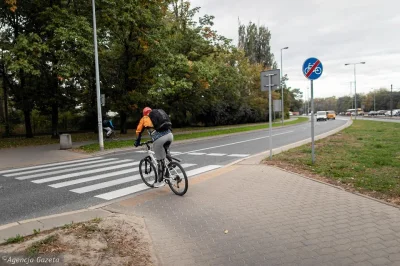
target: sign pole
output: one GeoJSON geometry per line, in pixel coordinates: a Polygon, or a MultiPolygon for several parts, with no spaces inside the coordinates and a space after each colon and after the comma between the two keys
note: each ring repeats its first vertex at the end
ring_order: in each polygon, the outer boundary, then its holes
{"type": "Polygon", "coordinates": [[[271,76],[270,74],[268,75],[269,79],[269,87],[268,85],[269,93],[269,138],[270,154],[270,158],[272,161],[272,124],[271,107],[271,92],[272,88],[271,83],[271,76]]]}
{"type": "Polygon", "coordinates": [[[314,109],[313,88],[313,80],[318,79],[322,74],[323,70],[323,66],[321,62],[321,61],[316,58],[308,58],[303,64],[303,73],[307,79],[311,80],[311,131],[312,153],[312,164],[316,163],[315,162],[315,154],[314,131],[315,129],[314,124],[315,120],[314,109]]]}
{"type": "Polygon", "coordinates": [[[272,159],[272,106],[272,90],[279,86],[280,82],[281,82],[280,77],[280,70],[278,69],[273,69],[275,70],[263,71],[260,73],[261,83],[261,91],[265,91],[268,90],[269,104],[269,110],[268,114],[269,118],[269,141],[270,155],[270,159],[272,159]]]}
{"type": "Polygon", "coordinates": [[[311,130],[312,148],[312,163],[314,164],[315,160],[315,156],[314,139],[314,119],[315,121],[314,113],[314,109],[313,92],[313,80],[311,80],[311,130]]]}
{"type": "Polygon", "coordinates": [[[94,45],[95,55],[95,64],[96,86],[97,103],[98,125],[98,139],[99,143],[100,151],[103,151],[104,149],[103,131],[102,122],[101,102],[100,87],[99,68],[98,57],[97,36],[96,22],[95,7],[95,0],[92,0],[93,22],[94,45]]]}

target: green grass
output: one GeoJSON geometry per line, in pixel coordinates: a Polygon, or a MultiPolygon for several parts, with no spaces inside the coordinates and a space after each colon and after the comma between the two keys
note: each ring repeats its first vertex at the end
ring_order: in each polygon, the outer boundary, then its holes
{"type": "Polygon", "coordinates": [[[54,243],[58,238],[58,236],[56,235],[51,235],[40,241],[38,241],[34,243],[26,249],[26,253],[30,256],[34,256],[38,254],[40,250],[41,247],[54,243]]]}
{"type": "MultiPolygon", "coordinates": [[[[251,131],[255,130],[266,129],[269,127],[268,123],[264,123],[262,124],[250,125],[242,126],[244,125],[234,127],[224,128],[219,127],[211,128],[206,128],[207,131],[203,131],[204,127],[199,133],[199,130],[188,133],[185,133],[185,131],[179,130],[174,130],[174,141],[184,140],[223,135],[251,131]]],[[[104,150],[112,149],[128,147],[132,147],[134,143],[134,140],[121,140],[117,141],[108,141],[104,143],[104,150]]],[[[81,146],[80,149],[86,152],[90,153],[94,152],[99,151],[99,147],[98,143],[94,143],[87,145],[81,146]]],[[[291,125],[306,122],[309,120],[307,117],[300,117],[297,119],[292,121],[284,122],[284,126],[291,125]]],[[[281,123],[273,123],[273,127],[281,126],[281,123]]]]}
{"type": "Polygon", "coordinates": [[[377,194],[378,197],[387,198],[396,198],[400,197],[400,123],[395,123],[367,121],[362,121],[358,120],[353,122],[352,126],[334,135],[316,142],[316,161],[313,166],[311,162],[311,149],[310,144],[302,146],[274,156],[271,163],[282,163],[293,167],[296,169],[319,175],[333,180],[340,184],[346,184],[361,192],[367,192],[372,195],[377,194]]]}
{"type": "Polygon", "coordinates": [[[24,237],[18,234],[14,237],[8,238],[5,243],[7,244],[18,243],[24,241],[24,237]]]}

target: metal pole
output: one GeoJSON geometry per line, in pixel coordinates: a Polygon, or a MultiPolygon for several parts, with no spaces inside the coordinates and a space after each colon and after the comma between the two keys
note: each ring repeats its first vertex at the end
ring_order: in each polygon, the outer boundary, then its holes
{"type": "Polygon", "coordinates": [[[313,92],[313,80],[311,80],[311,130],[312,148],[312,161],[313,165],[315,161],[314,138],[314,109],[313,92]]]}
{"type": "Polygon", "coordinates": [[[269,75],[269,87],[268,85],[269,91],[269,138],[270,154],[270,158],[272,161],[272,123],[271,118],[272,120],[271,111],[271,79],[271,75],[269,75]]]}
{"type": "Polygon", "coordinates": [[[284,76],[283,71],[283,67],[282,52],[282,48],[281,51],[281,71],[282,75],[281,80],[282,78],[281,85],[281,109],[282,117],[281,116],[282,123],[282,127],[284,123],[284,102],[283,85],[283,80],[284,76]]]}
{"type": "Polygon", "coordinates": [[[357,118],[357,103],[356,88],[356,64],[354,64],[354,79],[355,95],[355,121],[357,118]]]}
{"type": "Polygon", "coordinates": [[[100,151],[104,151],[103,133],[102,122],[102,118],[100,92],[99,70],[98,57],[97,36],[96,22],[95,5],[95,0],[92,0],[93,18],[93,29],[94,39],[95,59],[95,63],[96,83],[97,105],[98,121],[98,135],[99,141],[100,151]]]}
{"type": "Polygon", "coordinates": [[[393,86],[391,83],[391,91],[390,102],[391,116],[392,118],[393,114],[393,93],[392,95],[393,91],[393,86]]]}

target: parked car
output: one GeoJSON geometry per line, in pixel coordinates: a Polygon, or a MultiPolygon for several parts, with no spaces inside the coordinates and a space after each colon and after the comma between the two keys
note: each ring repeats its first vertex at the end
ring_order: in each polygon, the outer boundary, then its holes
{"type": "Polygon", "coordinates": [[[392,114],[390,110],[388,110],[385,114],[385,116],[391,116],[391,113],[394,117],[399,111],[400,113],[400,109],[393,109],[392,112],[392,114]]]}
{"type": "Polygon", "coordinates": [[[376,111],[370,111],[368,114],[368,116],[377,116],[378,114],[378,112],[376,111]]]}
{"type": "Polygon", "coordinates": [[[377,114],[378,113],[377,115],[385,115],[386,111],[387,110],[378,110],[377,114]]]}
{"type": "Polygon", "coordinates": [[[293,116],[293,114],[290,110],[289,112],[289,116],[293,116]]]}
{"type": "Polygon", "coordinates": [[[335,111],[327,111],[327,119],[331,119],[335,120],[336,116],[336,115],[335,111]]]}
{"type": "Polygon", "coordinates": [[[323,121],[327,121],[327,112],[325,111],[318,111],[316,114],[317,118],[316,116],[316,121],[321,121],[319,120],[323,121]]]}

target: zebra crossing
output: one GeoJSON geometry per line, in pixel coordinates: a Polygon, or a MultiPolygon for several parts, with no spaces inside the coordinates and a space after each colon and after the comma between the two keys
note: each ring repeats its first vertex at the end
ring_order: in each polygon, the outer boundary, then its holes
{"type": "MultiPolygon", "coordinates": [[[[107,200],[111,200],[149,189],[142,181],[139,172],[139,162],[132,159],[106,158],[101,157],[90,158],[35,166],[0,171],[0,177],[13,178],[22,182],[30,182],[39,185],[43,185],[55,189],[67,189],[69,192],[78,194],[95,193],[90,195],[96,198],[107,200]]],[[[190,177],[222,167],[222,165],[212,165],[200,166],[194,163],[182,163],[181,165],[185,170],[188,177],[190,177]]]]}
{"type": "MultiPolygon", "coordinates": [[[[237,157],[242,158],[250,156],[250,154],[234,154],[216,153],[211,153],[193,152],[171,152],[172,155],[181,155],[186,154],[184,155],[202,156],[215,156],[222,157],[220,156],[237,157]]],[[[148,152],[143,150],[141,151],[135,151],[135,153],[146,153],[148,152]]]]}

